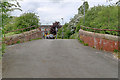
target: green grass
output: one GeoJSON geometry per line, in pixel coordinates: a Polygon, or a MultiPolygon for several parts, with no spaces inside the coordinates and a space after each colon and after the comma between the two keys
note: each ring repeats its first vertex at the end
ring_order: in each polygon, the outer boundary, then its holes
{"type": "Polygon", "coordinates": [[[78,38],[78,41],[83,44],[85,45],[83,46],[89,46],[88,43],[83,43],[85,42],[79,39],[81,38],[78,38]]]}
{"type": "Polygon", "coordinates": [[[114,51],[114,55],[118,55],[117,56],[120,60],[120,51],[115,49],[114,51]]]}
{"type": "Polygon", "coordinates": [[[113,51],[116,53],[120,53],[120,51],[116,49],[113,51]]]}
{"type": "Polygon", "coordinates": [[[30,41],[42,39],[43,38],[37,38],[35,39],[28,40],[30,41]]]}
{"type": "Polygon", "coordinates": [[[90,46],[86,43],[84,43],[84,46],[90,46]]]}
{"type": "Polygon", "coordinates": [[[70,36],[70,39],[77,39],[79,36],[79,32],[78,32],[74,33],[74,34],[70,36]]]}
{"type": "Polygon", "coordinates": [[[78,38],[78,41],[83,44],[84,44],[84,41],[80,40],[80,38],[78,38]]]}
{"type": "Polygon", "coordinates": [[[7,44],[2,43],[2,45],[0,51],[0,56],[4,54],[5,53],[6,45],[7,44]]]}
{"type": "Polygon", "coordinates": [[[7,37],[15,34],[15,32],[10,32],[4,35],[7,37]]]}
{"type": "Polygon", "coordinates": [[[20,34],[22,32],[8,32],[10,33],[6,33],[5,36],[6,37],[11,36],[16,34],[20,34]]]}
{"type": "Polygon", "coordinates": [[[17,44],[21,43],[19,42],[21,41],[17,41],[17,44]]]}
{"type": "Polygon", "coordinates": [[[96,48],[94,46],[91,48],[96,48]]]}

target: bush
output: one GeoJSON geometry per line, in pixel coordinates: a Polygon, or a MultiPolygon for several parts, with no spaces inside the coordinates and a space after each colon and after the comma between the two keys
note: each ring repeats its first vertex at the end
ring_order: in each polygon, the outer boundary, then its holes
{"type": "MultiPolygon", "coordinates": [[[[88,27],[102,29],[107,29],[118,30],[118,27],[119,25],[120,26],[119,24],[118,26],[118,9],[119,6],[115,5],[110,5],[106,6],[102,5],[104,6],[96,6],[91,8],[86,11],[85,18],[85,25],[84,22],[84,17],[82,17],[78,20],[80,21],[74,26],[76,27],[75,34],[71,33],[71,26],[67,26],[70,25],[71,25],[72,20],[76,19],[75,20],[77,19],[75,18],[71,19],[71,20],[67,25],[66,23],[63,27],[64,37],[70,39],[68,38],[75,39],[77,38],[78,31],[79,32],[81,24],[82,25],[88,27]]],[[[106,34],[116,35],[120,35],[118,32],[112,31],[101,31],[89,29],[83,28],[82,29],[87,31],[99,33],[106,34]]],[[[59,37],[62,35],[62,29],[59,29],[58,33],[59,37]]],[[[73,20],[73,24],[75,23],[73,20]]]]}
{"type": "Polygon", "coordinates": [[[2,43],[2,50],[1,48],[2,54],[5,53],[6,45],[5,43],[2,43]]]}
{"type": "Polygon", "coordinates": [[[79,37],[79,32],[77,32],[69,37],[71,38],[69,39],[78,39],[79,37]]]}
{"type": "MultiPolygon", "coordinates": [[[[109,29],[118,30],[118,6],[114,5],[111,5],[107,6],[96,6],[88,10],[85,16],[85,24],[83,24],[83,18],[81,18],[77,26],[77,30],[75,31],[78,31],[80,25],[82,25],[93,28],[104,29],[109,29]]],[[[118,32],[112,31],[96,31],[94,32],[108,34],[114,35],[118,35],[118,32]]],[[[88,31],[94,31],[89,29],[88,29],[84,29],[88,31]]]]}
{"type": "Polygon", "coordinates": [[[64,32],[64,37],[65,39],[69,39],[72,33],[71,33],[70,29],[67,29],[65,33],[64,32]]]}
{"type": "Polygon", "coordinates": [[[59,29],[58,30],[57,34],[59,35],[57,36],[59,39],[62,38],[62,31],[63,31],[63,35],[65,36],[63,36],[66,40],[67,39],[71,36],[71,32],[69,28],[68,30],[68,23],[64,24],[66,25],[62,25],[64,26],[59,29]]]}
{"type": "MultiPolygon", "coordinates": [[[[19,17],[14,17],[10,19],[9,23],[7,23],[5,27],[5,31],[9,31],[19,29],[26,28],[32,26],[34,26],[34,24],[37,28],[39,21],[39,20],[38,16],[34,13],[25,13],[23,14],[19,17]]],[[[23,30],[25,31],[29,31],[31,29],[25,29],[27,30],[23,30]]],[[[36,28],[31,28],[34,29],[36,28]]],[[[18,31],[17,33],[19,33],[18,31]]],[[[21,31],[20,30],[20,32],[21,32],[21,31]]]]}

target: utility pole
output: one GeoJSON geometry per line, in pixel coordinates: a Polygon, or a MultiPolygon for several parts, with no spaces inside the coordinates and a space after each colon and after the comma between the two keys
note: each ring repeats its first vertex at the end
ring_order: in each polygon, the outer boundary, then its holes
{"type": "Polygon", "coordinates": [[[85,2],[83,3],[84,9],[84,26],[85,24],[85,2]]]}
{"type": "Polygon", "coordinates": [[[57,30],[58,30],[56,26],[56,40],[57,38],[57,30]]]}
{"type": "MultiPolygon", "coordinates": [[[[62,27],[62,40],[63,38],[63,25],[62,27]]],[[[62,26],[63,24],[63,18],[61,18],[62,20],[62,26]]]]}

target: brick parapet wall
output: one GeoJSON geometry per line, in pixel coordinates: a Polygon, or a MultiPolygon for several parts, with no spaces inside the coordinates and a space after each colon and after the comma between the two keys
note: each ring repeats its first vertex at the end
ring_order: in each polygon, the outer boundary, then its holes
{"type": "Polygon", "coordinates": [[[39,29],[35,29],[35,30],[28,31],[20,34],[16,34],[5,38],[5,44],[9,45],[18,43],[19,41],[20,43],[28,41],[33,39],[42,38],[42,35],[39,29]]]}
{"type": "Polygon", "coordinates": [[[95,33],[93,32],[85,31],[81,29],[79,31],[79,35],[81,40],[85,42],[83,43],[87,43],[90,47],[92,47],[102,50],[114,52],[112,51],[116,50],[120,50],[119,46],[120,44],[120,40],[119,42],[120,37],[106,34],[95,33]]]}

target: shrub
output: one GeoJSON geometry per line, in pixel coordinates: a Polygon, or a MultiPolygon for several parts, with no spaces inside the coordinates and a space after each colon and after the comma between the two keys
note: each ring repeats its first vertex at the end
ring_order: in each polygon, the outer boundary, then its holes
{"type": "MultiPolygon", "coordinates": [[[[19,29],[25,28],[36,25],[37,28],[38,26],[39,20],[38,16],[34,13],[25,13],[23,14],[19,17],[15,17],[11,18],[9,22],[7,23],[5,27],[5,31],[9,31],[19,29]]],[[[25,31],[29,31],[30,29],[25,29],[27,30],[23,30],[25,31]]],[[[18,31],[15,33],[20,33],[18,31]]],[[[34,27],[32,29],[36,29],[34,27]]],[[[21,32],[21,31],[20,30],[20,32],[21,32]]]]}
{"type": "MultiPolygon", "coordinates": [[[[108,6],[96,6],[88,10],[85,16],[85,24],[83,24],[83,18],[81,18],[77,26],[77,30],[76,30],[77,32],[80,26],[81,25],[82,25],[93,28],[104,29],[109,29],[118,30],[118,25],[119,27],[118,22],[118,6],[114,5],[110,5],[108,6]]],[[[112,31],[94,31],[98,33],[109,34],[114,35],[118,35],[118,32],[112,31]]],[[[92,31],[94,30],[88,29],[83,29],[88,31],[92,31]]]]}

